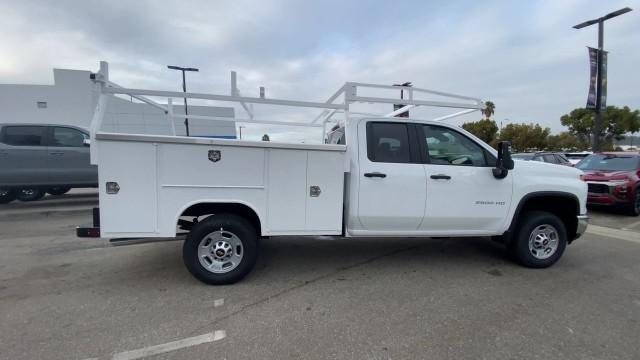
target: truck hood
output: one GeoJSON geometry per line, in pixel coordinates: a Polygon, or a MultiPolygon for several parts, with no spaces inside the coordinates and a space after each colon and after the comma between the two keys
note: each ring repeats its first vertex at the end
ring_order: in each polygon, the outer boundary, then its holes
{"type": "Polygon", "coordinates": [[[537,175],[544,174],[551,177],[557,177],[578,178],[583,172],[577,168],[566,166],[535,161],[527,161],[514,159],[514,171],[526,173],[536,173],[537,175]]]}
{"type": "Polygon", "coordinates": [[[608,170],[584,170],[584,176],[585,180],[592,181],[598,181],[621,180],[625,180],[629,179],[632,174],[633,173],[628,171],[622,170],[624,171],[608,170]]]}

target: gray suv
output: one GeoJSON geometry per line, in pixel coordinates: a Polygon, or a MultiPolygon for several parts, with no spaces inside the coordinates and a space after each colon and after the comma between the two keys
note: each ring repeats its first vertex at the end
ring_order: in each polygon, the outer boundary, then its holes
{"type": "Polygon", "coordinates": [[[0,204],[9,202],[16,199],[24,201],[33,201],[42,198],[47,192],[53,195],[62,195],[72,188],[91,187],[97,187],[97,167],[89,163],[89,136],[87,131],[81,128],[65,125],[25,124],[0,124],[0,204]]]}

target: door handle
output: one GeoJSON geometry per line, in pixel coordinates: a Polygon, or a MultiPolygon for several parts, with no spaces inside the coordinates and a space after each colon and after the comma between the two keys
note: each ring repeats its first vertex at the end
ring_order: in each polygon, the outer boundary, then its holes
{"type": "Polygon", "coordinates": [[[378,172],[375,172],[371,173],[364,173],[364,176],[369,178],[376,177],[381,178],[385,178],[386,176],[386,174],[378,172]]]}
{"type": "Polygon", "coordinates": [[[444,174],[437,174],[435,175],[431,175],[430,178],[432,179],[441,180],[450,180],[451,178],[451,176],[444,174]]]}
{"type": "Polygon", "coordinates": [[[48,154],[53,155],[62,155],[65,153],[63,152],[58,151],[56,152],[51,152],[48,154]]]}

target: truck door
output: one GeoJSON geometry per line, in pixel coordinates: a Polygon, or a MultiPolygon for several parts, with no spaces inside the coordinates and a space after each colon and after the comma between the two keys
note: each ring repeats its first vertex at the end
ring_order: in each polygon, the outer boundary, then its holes
{"type": "Polygon", "coordinates": [[[359,164],[358,209],[358,218],[363,228],[368,231],[387,231],[394,233],[405,231],[417,231],[425,213],[426,185],[425,170],[421,163],[414,128],[406,123],[369,121],[362,120],[358,125],[359,164]]]}
{"type": "Polygon", "coordinates": [[[68,127],[56,127],[50,127],[51,135],[48,150],[48,160],[50,171],[51,183],[61,185],[72,185],[93,184],[97,183],[97,170],[96,166],[90,164],[88,145],[84,143],[84,139],[88,139],[88,135],[77,129],[68,127]]]}
{"type": "Polygon", "coordinates": [[[510,172],[505,179],[496,179],[492,173],[496,158],[473,140],[462,133],[447,127],[432,125],[418,125],[423,150],[426,155],[425,168],[427,187],[427,202],[425,216],[420,229],[430,233],[452,233],[475,235],[493,233],[503,226],[511,203],[513,177],[510,172]]]}
{"type": "Polygon", "coordinates": [[[4,184],[18,186],[23,185],[34,186],[47,184],[49,175],[47,167],[46,154],[46,126],[41,126],[10,125],[2,128],[2,133],[0,137],[4,145],[0,151],[0,181],[4,184]]]}

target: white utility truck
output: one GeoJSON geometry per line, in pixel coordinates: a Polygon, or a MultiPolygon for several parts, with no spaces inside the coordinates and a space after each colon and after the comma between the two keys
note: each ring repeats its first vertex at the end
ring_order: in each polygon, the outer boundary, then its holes
{"type": "MultiPolygon", "coordinates": [[[[281,100],[265,97],[262,88],[260,97],[240,96],[233,72],[230,95],[220,95],[122,88],[109,81],[107,63],[102,61],[99,73],[91,74],[100,93],[91,128],[91,159],[99,171],[99,209],[94,209],[94,225],[77,228],[77,236],[115,238],[173,238],[184,233],[183,257],[186,267],[197,279],[210,284],[229,284],[238,281],[250,272],[258,257],[260,239],[277,236],[386,237],[490,237],[504,243],[510,255],[522,265],[534,268],[549,267],[560,258],[568,244],[583,234],[587,225],[586,207],[587,187],[580,170],[551,164],[511,160],[509,143],[501,142],[497,151],[468,132],[442,120],[484,109],[484,102],[478,99],[408,86],[400,87],[348,82],[325,102],[281,100]],[[111,94],[122,94],[166,107],[167,120],[173,127],[174,119],[185,119],[172,111],[172,99],[181,97],[237,103],[247,110],[248,118],[230,120],[238,122],[310,127],[318,132],[318,144],[301,144],[101,132],[100,126],[108,99],[111,94]],[[255,120],[252,104],[260,104],[320,109],[322,113],[308,122],[255,120]],[[415,107],[461,108],[456,113],[429,120],[396,117],[415,107]],[[382,115],[351,112],[349,107],[357,103],[395,105],[398,110],[382,115]],[[366,96],[366,90],[394,92],[394,97],[366,96]],[[420,99],[420,95],[445,98],[450,101],[420,99]],[[167,106],[149,98],[167,98],[167,106]],[[395,96],[400,89],[406,96],[401,100],[395,96]]],[[[188,116],[204,119],[208,116],[188,116]]]]}

